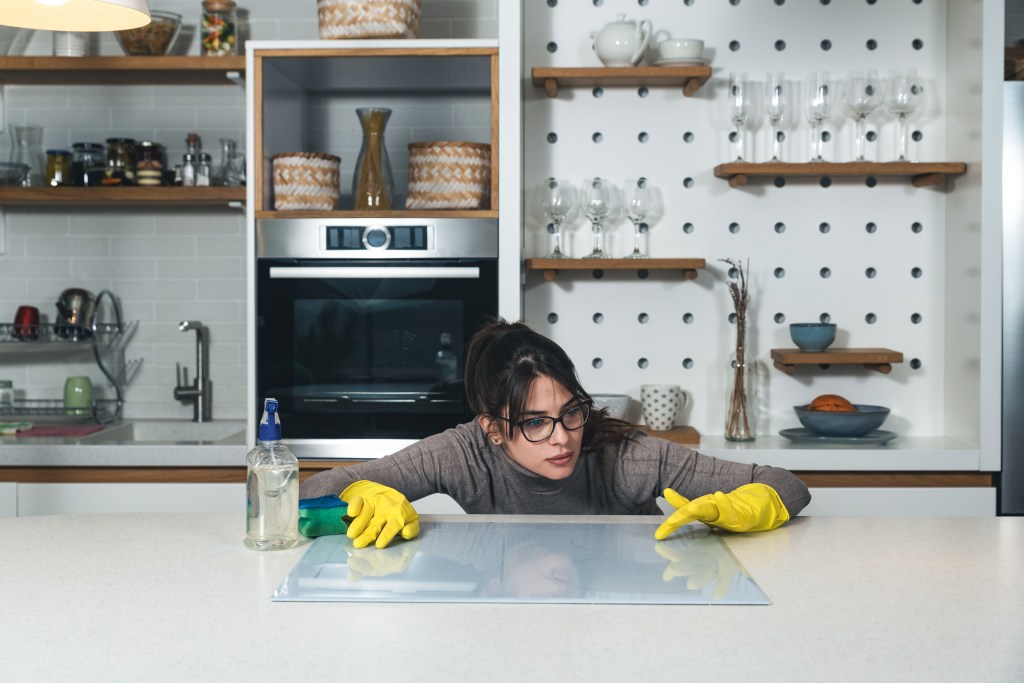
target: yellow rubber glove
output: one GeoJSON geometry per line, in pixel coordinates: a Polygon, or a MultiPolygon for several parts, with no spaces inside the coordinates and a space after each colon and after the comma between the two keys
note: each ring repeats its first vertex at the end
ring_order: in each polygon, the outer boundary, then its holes
{"type": "Polygon", "coordinates": [[[681,527],[693,521],[698,520],[712,526],[735,532],[765,531],[775,529],[791,518],[775,489],[760,483],[750,483],[742,486],[729,493],[717,492],[699,497],[691,501],[671,489],[664,489],[665,499],[677,510],[655,531],[655,540],[663,540],[681,527]]]}
{"type": "Polygon", "coordinates": [[[349,485],[340,495],[340,499],[348,504],[348,515],[352,520],[347,531],[347,536],[352,539],[354,548],[363,548],[375,541],[376,548],[385,548],[397,534],[407,540],[416,537],[419,532],[418,514],[404,495],[394,489],[371,481],[361,480],[349,485]]]}
{"type": "Polygon", "coordinates": [[[713,598],[718,601],[726,597],[735,578],[739,575],[749,576],[745,569],[739,564],[717,539],[705,538],[686,545],[679,539],[665,543],[657,543],[655,549],[658,554],[669,562],[663,573],[663,581],[668,582],[678,578],[685,578],[687,590],[702,590],[713,583],[713,598]],[[702,543],[709,540],[714,544],[702,543]]]}

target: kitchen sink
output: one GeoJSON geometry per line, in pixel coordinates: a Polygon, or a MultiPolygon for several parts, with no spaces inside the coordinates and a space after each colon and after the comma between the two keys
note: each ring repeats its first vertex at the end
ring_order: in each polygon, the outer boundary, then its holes
{"type": "Polygon", "coordinates": [[[82,439],[83,443],[204,443],[227,444],[245,444],[245,422],[227,420],[198,423],[193,421],[149,419],[145,420],[130,420],[111,425],[82,439]]]}

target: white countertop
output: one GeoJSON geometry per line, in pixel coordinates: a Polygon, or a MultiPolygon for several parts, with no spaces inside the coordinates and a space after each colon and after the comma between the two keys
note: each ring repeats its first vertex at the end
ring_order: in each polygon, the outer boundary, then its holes
{"type": "MultiPolygon", "coordinates": [[[[0,519],[0,573],[5,585],[0,624],[0,668],[6,681],[348,680],[386,670],[388,680],[410,681],[743,680],[942,680],[1019,681],[1024,657],[1024,518],[800,518],[773,533],[725,536],[728,546],[772,601],[772,606],[698,606],[279,603],[269,598],[305,550],[258,554],[242,547],[242,515],[157,515],[62,516],[0,519]]],[[[634,523],[659,517],[528,517],[530,521],[634,523]]],[[[515,517],[459,516],[451,520],[484,522],[515,517]]]]}

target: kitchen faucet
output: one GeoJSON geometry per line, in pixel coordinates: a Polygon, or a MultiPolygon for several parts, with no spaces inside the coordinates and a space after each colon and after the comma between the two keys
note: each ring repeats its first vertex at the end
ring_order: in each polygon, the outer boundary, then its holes
{"type": "Polygon", "coordinates": [[[193,329],[196,333],[196,356],[197,360],[196,379],[190,386],[188,382],[188,369],[182,367],[180,363],[176,363],[177,377],[177,385],[174,389],[174,398],[180,401],[190,402],[194,404],[193,422],[206,422],[211,420],[212,394],[212,382],[209,377],[209,351],[208,328],[199,321],[184,321],[179,324],[179,330],[186,332],[193,329]]]}

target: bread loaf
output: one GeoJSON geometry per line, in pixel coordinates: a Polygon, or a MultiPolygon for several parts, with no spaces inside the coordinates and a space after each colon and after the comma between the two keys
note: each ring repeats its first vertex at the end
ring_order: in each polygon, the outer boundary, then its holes
{"type": "Polygon", "coordinates": [[[807,407],[811,410],[833,412],[860,412],[853,404],[843,397],[835,394],[818,395],[807,407]]]}

